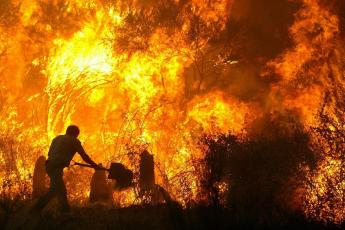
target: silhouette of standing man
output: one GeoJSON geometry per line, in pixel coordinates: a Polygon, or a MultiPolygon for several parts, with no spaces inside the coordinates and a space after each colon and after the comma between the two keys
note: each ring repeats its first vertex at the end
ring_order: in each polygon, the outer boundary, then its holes
{"type": "Polygon", "coordinates": [[[65,135],[60,135],[54,138],[50,146],[48,154],[48,159],[46,162],[46,169],[47,173],[50,178],[50,187],[48,192],[43,196],[39,199],[32,209],[32,211],[40,211],[56,196],[61,207],[61,212],[70,212],[70,207],[67,198],[67,191],[63,179],[63,169],[69,166],[70,162],[74,156],[77,151],[84,161],[92,166],[96,169],[100,168],[86,153],[83,148],[80,141],[77,138],[79,134],[80,130],[77,126],[72,125],[67,128],[65,135]]]}

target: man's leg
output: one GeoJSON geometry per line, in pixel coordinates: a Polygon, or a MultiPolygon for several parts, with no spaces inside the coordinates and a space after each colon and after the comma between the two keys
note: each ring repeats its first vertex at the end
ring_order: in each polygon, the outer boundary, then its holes
{"type": "Polygon", "coordinates": [[[34,206],[33,205],[32,211],[37,211],[39,212],[44,209],[44,208],[50,201],[54,196],[55,194],[56,193],[50,190],[46,193],[46,194],[39,198],[39,199],[34,206]]]}
{"type": "Polygon", "coordinates": [[[62,169],[59,173],[59,175],[56,182],[57,184],[57,199],[58,197],[59,204],[61,207],[61,212],[66,212],[70,211],[70,207],[68,203],[67,196],[67,192],[66,187],[63,180],[63,171],[62,169]]]}

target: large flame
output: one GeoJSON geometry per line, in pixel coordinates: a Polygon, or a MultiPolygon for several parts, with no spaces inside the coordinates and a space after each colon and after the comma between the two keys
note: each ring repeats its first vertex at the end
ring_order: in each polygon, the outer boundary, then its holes
{"type": "Polygon", "coordinates": [[[344,151],[343,147],[344,129],[344,117],[343,106],[345,83],[343,73],[343,50],[341,41],[339,20],[333,9],[320,1],[308,0],[302,0],[303,7],[296,15],[296,21],[290,28],[290,33],[294,43],[294,47],[287,51],[273,62],[269,63],[282,78],[279,83],[272,92],[282,94],[284,107],[296,109],[300,112],[304,126],[308,129],[312,128],[311,135],[314,146],[320,146],[317,151],[321,159],[318,164],[318,169],[316,173],[310,174],[305,196],[307,201],[304,208],[307,215],[315,219],[327,222],[343,223],[345,217],[344,212],[344,198],[343,194],[345,189],[344,178],[344,151]]]}
{"type": "MultiPolygon", "coordinates": [[[[81,127],[82,133],[81,138],[91,156],[100,162],[122,161],[130,167],[134,167],[136,163],[125,157],[128,152],[138,152],[146,147],[154,154],[157,165],[158,183],[164,184],[173,195],[182,202],[184,196],[196,200],[198,177],[193,173],[194,167],[191,163],[193,159],[202,158],[203,154],[196,144],[204,132],[238,132],[243,128],[246,106],[222,97],[219,93],[212,93],[189,102],[185,100],[184,70],[192,63],[197,51],[201,51],[207,41],[207,37],[195,43],[187,43],[186,34],[193,25],[187,14],[181,16],[181,30],[157,26],[143,42],[140,37],[129,37],[133,42],[144,43],[145,49],[135,49],[128,51],[117,48],[127,28],[129,16],[142,13],[149,18],[153,9],[145,5],[135,4],[137,8],[142,7],[142,12],[136,12],[135,8],[128,8],[133,3],[107,5],[97,1],[71,1],[65,4],[63,1],[41,2],[24,1],[20,6],[18,23],[14,26],[28,35],[33,32],[35,41],[27,41],[27,37],[18,35],[14,36],[7,31],[1,34],[17,41],[7,45],[12,49],[2,59],[15,67],[6,70],[8,74],[15,74],[18,79],[5,78],[5,89],[14,81],[10,96],[14,97],[15,89],[28,100],[14,104],[13,109],[19,113],[29,112],[23,109],[23,104],[30,104],[39,122],[33,121],[33,115],[23,114],[32,124],[24,124],[17,130],[32,130],[32,126],[46,130],[46,135],[31,138],[42,140],[41,153],[46,152],[48,143],[54,136],[63,132],[67,125],[75,123],[81,127]],[[32,92],[27,92],[26,85],[19,87],[14,82],[21,82],[24,75],[30,81],[37,81],[37,85],[33,84],[32,92]],[[45,40],[40,46],[34,45],[33,50],[25,51],[25,45],[32,45],[40,39],[45,40]],[[178,179],[180,172],[189,172],[183,181],[178,179]],[[188,194],[179,189],[187,186],[188,194]],[[39,106],[46,111],[42,112],[35,106],[39,106]],[[30,52],[30,57],[24,57],[26,52],[30,52]],[[26,69],[33,71],[25,74],[26,69]],[[17,56],[24,60],[17,60],[17,56]]],[[[210,5],[206,2],[192,1],[183,8],[198,15],[205,24],[218,23],[222,29],[231,4],[227,1],[218,1],[210,5]]],[[[18,169],[27,168],[22,174],[27,175],[33,168],[20,165],[18,169]]],[[[86,193],[72,190],[72,197],[79,197],[86,193]]],[[[88,192],[87,185],[81,188],[88,192]]],[[[15,2],[9,2],[12,6],[17,6],[15,2]]]]}

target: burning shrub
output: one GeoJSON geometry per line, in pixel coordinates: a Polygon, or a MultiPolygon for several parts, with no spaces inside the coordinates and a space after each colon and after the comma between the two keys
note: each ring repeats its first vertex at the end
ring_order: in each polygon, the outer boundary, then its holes
{"type": "Polygon", "coordinates": [[[203,186],[209,197],[211,204],[220,203],[221,191],[217,184],[224,182],[228,185],[226,200],[226,205],[231,211],[237,221],[245,223],[253,221],[263,223],[269,223],[281,220],[285,218],[282,213],[292,211],[287,208],[290,204],[292,194],[295,194],[295,190],[303,183],[304,175],[300,169],[300,165],[308,165],[312,167],[314,163],[313,153],[309,146],[309,138],[307,133],[296,131],[291,136],[277,136],[272,139],[265,138],[245,139],[237,137],[233,135],[224,135],[216,137],[205,137],[204,142],[208,147],[205,161],[206,167],[203,186]]]}
{"type": "Polygon", "coordinates": [[[0,167],[3,169],[0,173],[0,183],[1,185],[0,194],[6,197],[11,198],[16,197],[19,193],[23,199],[31,196],[32,173],[34,165],[30,162],[34,162],[40,154],[42,150],[42,140],[32,141],[34,135],[38,135],[38,130],[30,129],[25,130],[22,124],[13,121],[13,119],[17,114],[13,111],[11,109],[9,113],[1,113],[5,115],[0,122],[0,167]]]}
{"type": "MultiPolygon", "coordinates": [[[[305,211],[308,216],[314,219],[327,223],[332,223],[341,224],[345,222],[345,141],[344,116],[331,116],[327,112],[326,103],[328,98],[326,97],[324,106],[323,106],[319,115],[320,119],[319,126],[313,128],[312,131],[314,152],[317,154],[318,162],[316,169],[308,171],[309,176],[307,178],[306,188],[305,211]]],[[[343,111],[341,110],[335,109],[338,113],[343,111]]]]}

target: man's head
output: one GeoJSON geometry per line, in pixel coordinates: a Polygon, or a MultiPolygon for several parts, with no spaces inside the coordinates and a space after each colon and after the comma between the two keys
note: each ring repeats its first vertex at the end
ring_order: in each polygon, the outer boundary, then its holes
{"type": "Polygon", "coordinates": [[[66,134],[69,135],[76,137],[78,137],[80,131],[78,127],[74,125],[71,125],[67,127],[66,134]]]}

